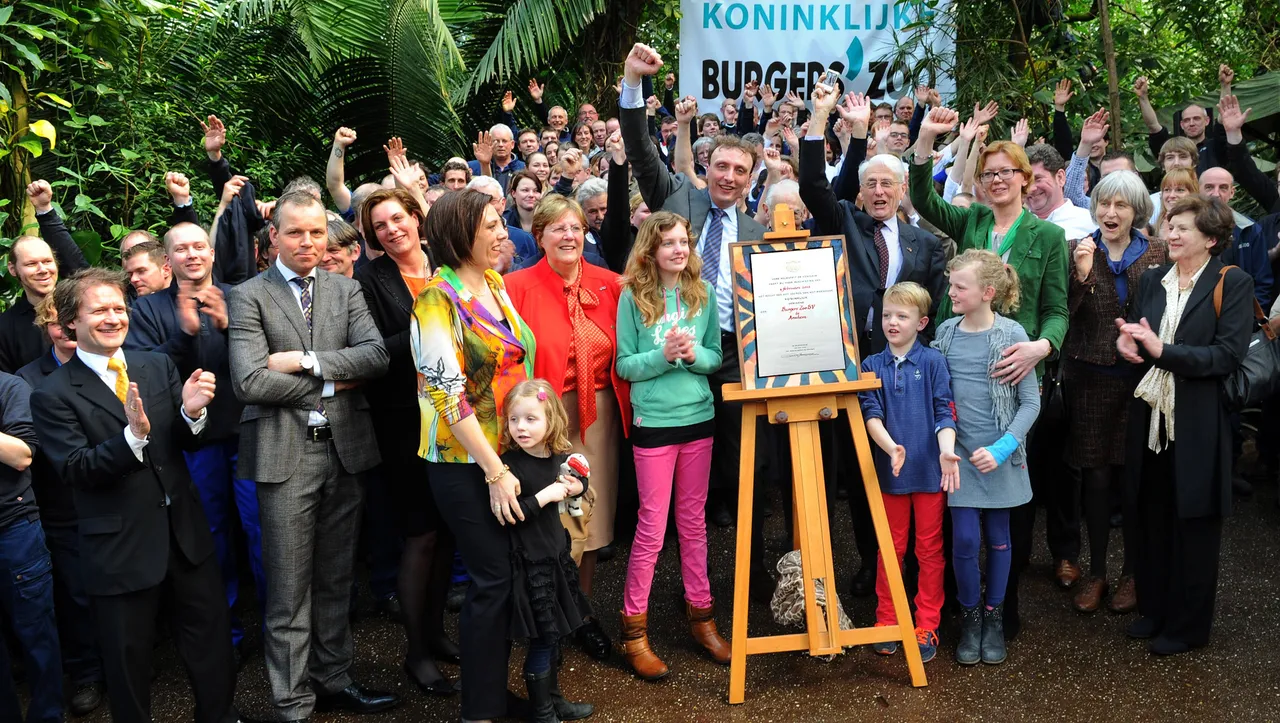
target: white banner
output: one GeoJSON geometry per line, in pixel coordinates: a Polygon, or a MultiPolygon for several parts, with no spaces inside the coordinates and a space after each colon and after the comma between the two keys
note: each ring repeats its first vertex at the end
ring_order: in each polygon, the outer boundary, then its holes
{"type": "MultiPolygon", "coordinates": [[[[717,113],[724,97],[740,98],[744,84],[753,80],[772,85],[780,98],[791,90],[807,101],[810,89],[828,67],[841,74],[845,92],[863,92],[876,101],[891,101],[914,92],[906,65],[893,66],[881,59],[892,56],[895,33],[917,19],[918,10],[932,18],[932,11],[915,4],[897,4],[892,0],[874,0],[870,2],[737,2],[722,0],[682,0],[680,43],[680,93],[698,98],[701,113],[717,113]]],[[[954,93],[954,79],[938,78],[934,85],[946,99],[954,93]]],[[[950,39],[939,33],[934,42],[936,50],[950,52],[950,39]]],[[[941,0],[939,10],[951,0],[941,0]]]]}

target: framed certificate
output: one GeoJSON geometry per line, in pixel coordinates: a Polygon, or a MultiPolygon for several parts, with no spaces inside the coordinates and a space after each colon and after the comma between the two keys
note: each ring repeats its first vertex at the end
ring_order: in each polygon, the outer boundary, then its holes
{"type": "Polygon", "coordinates": [[[834,236],[730,244],[731,266],[734,289],[734,317],[743,390],[816,385],[857,380],[860,362],[853,322],[854,316],[844,237],[834,236]]]}

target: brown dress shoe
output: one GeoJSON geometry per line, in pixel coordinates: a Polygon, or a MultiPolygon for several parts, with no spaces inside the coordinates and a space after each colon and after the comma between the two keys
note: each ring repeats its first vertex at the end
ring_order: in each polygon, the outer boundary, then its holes
{"type": "Polygon", "coordinates": [[[714,616],[714,603],[705,608],[696,608],[686,601],[686,611],[690,624],[691,632],[694,639],[708,651],[716,662],[723,665],[729,664],[731,660],[731,646],[718,632],[714,616]]]}
{"type": "Polygon", "coordinates": [[[1081,588],[1074,597],[1073,606],[1080,613],[1094,613],[1098,611],[1101,605],[1102,598],[1106,595],[1108,585],[1105,579],[1100,577],[1091,577],[1084,582],[1081,588]]]}
{"type": "Polygon", "coordinates": [[[1079,581],[1082,576],[1082,572],[1076,563],[1068,560],[1062,560],[1057,563],[1055,574],[1055,578],[1059,586],[1064,589],[1070,589],[1079,581]]]}
{"type": "Polygon", "coordinates": [[[623,655],[636,674],[643,679],[653,681],[663,678],[669,673],[669,668],[650,648],[647,636],[647,612],[632,616],[620,612],[622,623],[622,634],[617,646],[619,653],[623,655]]]}
{"type": "Polygon", "coordinates": [[[1117,590],[1108,604],[1109,611],[1116,614],[1125,614],[1135,611],[1137,607],[1136,585],[1132,576],[1123,576],[1120,581],[1117,590]]]}

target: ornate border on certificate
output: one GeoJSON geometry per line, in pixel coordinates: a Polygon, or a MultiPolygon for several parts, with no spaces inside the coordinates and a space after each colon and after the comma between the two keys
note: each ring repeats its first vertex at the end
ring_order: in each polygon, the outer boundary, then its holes
{"type": "Polygon", "coordinates": [[[847,246],[843,236],[828,236],[766,242],[740,242],[730,244],[731,272],[734,288],[733,318],[739,353],[743,390],[809,386],[857,380],[859,376],[860,357],[855,330],[852,289],[846,254],[847,246]],[[760,377],[755,296],[752,272],[752,257],[757,254],[810,249],[832,249],[831,258],[835,266],[835,277],[844,364],[843,369],[836,369],[760,377]]]}

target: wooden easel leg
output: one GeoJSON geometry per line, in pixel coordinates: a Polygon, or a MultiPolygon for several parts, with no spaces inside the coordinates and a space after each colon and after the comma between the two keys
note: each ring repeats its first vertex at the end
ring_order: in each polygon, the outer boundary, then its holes
{"type": "Polygon", "coordinates": [[[865,428],[865,423],[857,395],[842,396],[846,411],[849,415],[853,439],[879,545],[879,554],[884,565],[899,628],[902,634],[901,641],[908,664],[913,687],[927,686],[927,680],[917,642],[914,636],[914,626],[890,530],[865,428]]]}
{"type": "Polygon", "coordinates": [[[739,704],[744,703],[747,650],[747,620],[750,595],[751,539],[754,490],[754,473],[757,419],[762,405],[755,403],[744,403],[742,409],[740,470],[733,610],[734,625],[732,629],[729,704],[739,704]]]}

